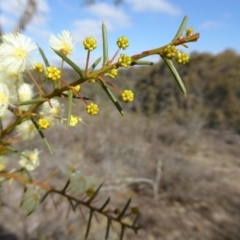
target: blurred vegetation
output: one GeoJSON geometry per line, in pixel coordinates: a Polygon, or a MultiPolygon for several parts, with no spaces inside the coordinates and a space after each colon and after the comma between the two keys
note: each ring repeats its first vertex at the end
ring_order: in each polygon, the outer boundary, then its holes
{"type": "Polygon", "coordinates": [[[213,55],[206,53],[192,53],[190,57],[191,60],[187,66],[176,66],[186,85],[188,93],[187,99],[184,98],[166,66],[163,62],[158,63],[152,68],[139,68],[134,75],[130,73],[125,77],[133,78],[136,82],[135,86],[136,100],[132,110],[142,112],[148,115],[157,114],[167,112],[167,121],[175,121],[180,124],[184,124],[186,120],[194,115],[204,119],[206,127],[216,128],[217,127],[228,127],[240,130],[240,56],[229,49],[221,54],[213,55]]]}

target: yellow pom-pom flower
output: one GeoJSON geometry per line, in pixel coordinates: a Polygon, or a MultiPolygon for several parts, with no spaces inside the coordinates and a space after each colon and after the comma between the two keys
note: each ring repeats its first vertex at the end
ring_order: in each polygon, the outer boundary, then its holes
{"type": "Polygon", "coordinates": [[[33,66],[35,72],[42,73],[44,71],[44,67],[43,64],[38,62],[38,63],[35,64],[34,67],[33,66]]]}
{"type": "Polygon", "coordinates": [[[90,83],[94,83],[95,81],[95,79],[93,77],[92,79],[88,79],[89,84],[90,83]]]}
{"type": "Polygon", "coordinates": [[[174,57],[176,57],[176,56],[178,52],[175,46],[173,45],[167,45],[163,50],[163,54],[166,58],[171,59],[174,57]]]}
{"type": "Polygon", "coordinates": [[[71,115],[70,122],[70,126],[74,127],[75,126],[79,123],[79,117],[75,115],[71,115]]]}
{"type": "Polygon", "coordinates": [[[48,129],[50,126],[50,121],[49,120],[45,118],[42,118],[38,120],[38,125],[40,129],[48,129]]]}
{"type": "Polygon", "coordinates": [[[129,42],[127,37],[123,36],[119,38],[118,37],[117,43],[118,47],[124,49],[124,50],[129,46],[129,42]]]}
{"type": "Polygon", "coordinates": [[[85,49],[90,51],[94,50],[97,46],[97,42],[96,39],[95,39],[92,37],[87,37],[83,42],[84,47],[85,49]]]}
{"type": "Polygon", "coordinates": [[[50,66],[49,68],[48,66],[45,72],[46,79],[47,78],[50,80],[55,81],[60,79],[61,77],[61,71],[54,66],[50,66]]]}
{"type": "Polygon", "coordinates": [[[89,103],[91,104],[87,105],[86,110],[88,114],[92,115],[92,116],[97,114],[99,111],[98,105],[93,103],[89,103]]]}
{"type": "Polygon", "coordinates": [[[189,62],[189,55],[187,53],[183,53],[179,52],[178,53],[176,57],[176,60],[178,64],[185,64],[189,62]]]}
{"type": "Polygon", "coordinates": [[[118,69],[114,69],[116,68],[112,69],[108,72],[108,76],[113,79],[117,76],[118,72],[118,69]]]}
{"type": "Polygon", "coordinates": [[[134,93],[130,90],[124,90],[121,95],[121,99],[125,102],[132,102],[134,99],[134,93]]]}
{"type": "Polygon", "coordinates": [[[194,31],[194,28],[190,27],[192,28],[186,28],[186,36],[188,36],[188,37],[192,35],[194,31]]]}
{"type": "Polygon", "coordinates": [[[80,84],[73,87],[73,88],[76,92],[80,92],[81,88],[80,84]]]}
{"type": "Polygon", "coordinates": [[[131,61],[131,57],[130,57],[126,54],[121,54],[118,60],[119,65],[122,67],[127,68],[129,65],[130,67],[131,61]]]}

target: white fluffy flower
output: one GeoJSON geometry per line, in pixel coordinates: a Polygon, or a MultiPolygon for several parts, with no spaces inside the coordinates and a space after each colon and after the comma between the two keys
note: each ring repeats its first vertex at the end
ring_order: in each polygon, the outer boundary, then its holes
{"type": "MultiPolygon", "coordinates": [[[[32,99],[34,94],[33,91],[33,86],[30,84],[24,83],[22,84],[21,84],[18,90],[18,94],[20,102],[27,101],[32,99]]],[[[24,111],[27,111],[31,105],[23,105],[19,107],[24,111]]]]}
{"type": "Polygon", "coordinates": [[[49,41],[50,47],[57,50],[61,51],[63,54],[68,55],[72,53],[74,48],[74,45],[72,41],[72,38],[69,32],[65,30],[64,29],[61,33],[61,36],[59,33],[57,38],[55,35],[51,35],[49,41]]]}
{"type": "Polygon", "coordinates": [[[5,83],[0,82],[0,117],[2,117],[6,112],[8,107],[9,101],[9,92],[8,88],[5,83]]]}
{"type": "Polygon", "coordinates": [[[19,158],[21,158],[19,162],[20,166],[25,168],[29,171],[30,171],[34,170],[38,165],[39,167],[39,159],[38,157],[39,153],[38,149],[33,149],[35,150],[27,150],[23,151],[21,157],[19,158]]]}
{"type": "Polygon", "coordinates": [[[23,83],[23,77],[24,77],[22,73],[16,74],[6,72],[6,68],[5,70],[1,64],[0,65],[0,82],[5,83],[7,86],[10,94],[9,101],[13,105],[17,103],[17,94],[16,87],[23,83]]]}
{"type": "Polygon", "coordinates": [[[71,115],[70,122],[70,126],[74,127],[75,126],[80,123],[84,123],[84,122],[81,117],[80,117],[76,115],[71,115]]]}
{"type": "Polygon", "coordinates": [[[77,172],[72,173],[70,177],[70,182],[69,186],[72,192],[75,193],[81,193],[85,191],[86,190],[85,187],[86,178],[81,172],[77,171],[77,172]]]}
{"type": "Polygon", "coordinates": [[[16,131],[20,134],[23,140],[28,140],[33,139],[34,135],[35,136],[37,132],[37,130],[35,126],[31,120],[27,120],[23,122],[16,127],[16,131]]]}
{"type": "Polygon", "coordinates": [[[9,34],[4,34],[2,37],[2,43],[0,46],[0,63],[7,73],[14,74],[18,74],[24,71],[25,71],[26,67],[32,68],[33,65],[35,61],[34,62],[35,57],[34,54],[36,54],[37,46],[33,41],[32,39],[20,33],[15,34],[11,33],[7,33],[9,34]]]}
{"type": "Polygon", "coordinates": [[[2,124],[2,128],[5,129],[8,125],[9,127],[9,125],[16,116],[13,112],[8,109],[7,109],[3,116],[1,118],[2,124]]]}
{"type": "Polygon", "coordinates": [[[29,213],[33,212],[39,206],[41,197],[38,191],[38,189],[34,188],[30,188],[23,194],[21,207],[29,213]]]}
{"type": "Polygon", "coordinates": [[[63,113],[62,107],[57,99],[51,99],[49,105],[49,102],[44,102],[41,107],[39,112],[43,117],[48,119],[53,127],[54,124],[55,125],[59,124],[61,121],[61,117],[63,113]]]}
{"type": "MultiPolygon", "coordinates": [[[[13,83],[14,85],[17,80],[19,84],[23,82],[23,74],[21,73],[16,74],[8,72],[7,72],[5,68],[0,64],[0,82],[2,82],[6,84],[9,88],[13,86],[13,83]]],[[[10,88],[9,90],[11,90],[10,88]]]]}
{"type": "Polygon", "coordinates": [[[96,187],[95,179],[91,176],[89,176],[85,177],[81,172],[77,171],[75,172],[73,172],[70,177],[70,182],[69,186],[72,192],[77,194],[78,193],[86,193],[86,191],[91,190],[93,190],[94,191],[96,187]]]}

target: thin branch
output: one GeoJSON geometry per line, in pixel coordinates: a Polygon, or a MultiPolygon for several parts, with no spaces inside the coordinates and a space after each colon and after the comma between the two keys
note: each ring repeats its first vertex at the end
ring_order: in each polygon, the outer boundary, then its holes
{"type": "Polygon", "coordinates": [[[155,181],[153,187],[153,196],[155,201],[157,201],[159,196],[158,193],[159,186],[162,174],[162,161],[159,159],[158,159],[156,168],[156,172],[155,181]]]}
{"type": "Polygon", "coordinates": [[[35,13],[36,13],[37,5],[37,0],[28,0],[28,3],[27,1],[26,6],[24,11],[18,22],[13,31],[14,33],[21,31],[19,30],[23,30],[27,27],[26,26],[32,18],[35,13]]]}

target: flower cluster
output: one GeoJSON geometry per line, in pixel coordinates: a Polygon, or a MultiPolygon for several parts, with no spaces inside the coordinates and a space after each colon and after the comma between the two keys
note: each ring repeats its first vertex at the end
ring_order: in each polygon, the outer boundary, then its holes
{"type": "Polygon", "coordinates": [[[41,129],[48,129],[50,126],[50,121],[46,118],[42,118],[38,120],[38,127],[41,129]]]}
{"type": "Polygon", "coordinates": [[[166,58],[171,59],[177,56],[178,51],[174,45],[167,45],[163,50],[163,54],[166,58]]]}
{"type": "Polygon", "coordinates": [[[31,120],[27,120],[23,122],[16,126],[16,130],[20,136],[21,136],[23,140],[29,140],[33,139],[36,134],[37,134],[37,130],[34,124],[31,120]]]}
{"type": "MultiPolygon", "coordinates": [[[[184,64],[188,63],[189,59],[189,55],[186,53],[182,53],[176,49],[177,48],[173,45],[167,45],[163,50],[163,56],[169,59],[170,59],[174,58],[178,64],[184,64]]],[[[188,30],[191,31],[191,30],[192,29],[188,30]]]]}
{"type": "Polygon", "coordinates": [[[11,33],[7,34],[4,34],[1,38],[2,42],[0,46],[0,61],[1,65],[5,70],[8,74],[17,74],[17,75],[23,72],[28,68],[32,68],[35,62],[36,53],[37,47],[36,43],[33,42],[32,39],[20,33],[15,34],[11,33]]]}
{"type": "Polygon", "coordinates": [[[49,120],[51,126],[57,125],[61,122],[61,118],[63,114],[63,110],[61,104],[60,106],[60,102],[56,99],[50,99],[52,100],[48,102],[44,102],[41,106],[39,113],[40,115],[49,120]]]}
{"type": "MultiPolygon", "coordinates": [[[[38,73],[44,73],[44,78],[55,82],[59,80],[58,85],[53,84],[54,87],[61,87],[60,83],[65,83],[60,69],[55,66],[49,66],[48,61],[46,61],[46,57],[42,54],[41,50],[32,39],[20,33],[14,34],[4,34],[1,38],[2,42],[0,45],[0,96],[0,117],[5,116],[10,108],[21,112],[30,110],[35,102],[34,98],[36,95],[33,84],[24,83],[25,72],[31,69],[38,73]],[[39,55],[42,55],[45,65],[39,61],[39,55]],[[11,86],[15,83],[15,87],[11,86]]],[[[76,115],[72,114],[67,118],[63,116],[63,107],[54,96],[49,99],[46,98],[44,102],[40,104],[38,109],[34,114],[33,120],[31,115],[26,116],[22,121],[19,121],[15,128],[19,136],[24,140],[30,140],[36,135],[39,129],[44,130],[56,125],[62,123],[64,119],[68,119],[70,126],[76,126],[79,122],[83,122],[81,118],[76,115]]],[[[58,51],[65,55],[72,54],[75,48],[72,37],[68,31],[64,30],[56,36],[52,34],[49,39],[49,45],[54,51],[58,51]]],[[[131,63],[131,58],[126,54],[121,54],[115,67],[104,73],[111,78],[115,78],[118,73],[118,67],[122,67],[127,68],[131,63]]],[[[77,85],[73,87],[68,88],[73,90],[74,98],[78,97],[86,103],[86,112],[91,115],[96,115],[99,111],[98,105],[93,103],[88,104],[80,94],[81,85],[77,85]]],[[[91,51],[97,47],[97,42],[95,38],[91,37],[86,37],[82,44],[86,50],[91,51]]],[[[130,45],[127,37],[123,36],[117,39],[118,49],[125,49],[130,45]]],[[[36,80],[30,75],[36,87],[38,88],[40,97],[46,95],[42,87],[45,83],[40,80],[36,80]]],[[[123,94],[122,100],[128,102],[133,100],[133,94],[123,94]]],[[[89,78],[87,82],[95,82],[99,78],[95,75],[93,78],[89,78]]],[[[65,98],[67,90],[63,91],[65,98]]]]}
{"type": "MultiPolygon", "coordinates": [[[[22,83],[19,88],[18,91],[18,97],[21,103],[22,102],[27,101],[32,99],[34,95],[33,88],[34,87],[30,84],[26,83],[22,83]]],[[[31,105],[24,105],[19,107],[21,108],[21,109],[25,111],[27,111],[31,105]]]]}
{"type": "Polygon", "coordinates": [[[194,30],[194,28],[190,27],[192,28],[186,28],[186,36],[191,36],[193,34],[194,30]]]}
{"type": "Polygon", "coordinates": [[[98,105],[93,103],[89,103],[91,104],[87,105],[86,110],[88,114],[92,115],[92,116],[97,114],[99,111],[98,105]]]}
{"type": "Polygon", "coordinates": [[[108,76],[113,79],[118,75],[118,69],[112,68],[114,69],[112,69],[108,72],[108,76]]]}
{"type": "Polygon", "coordinates": [[[117,43],[118,47],[124,49],[124,50],[129,46],[129,42],[127,37],[123,36],[119,38],[118,37],[117,43]]]}
{"type": "Polygon", "coordinates": [[[81,88],[81,86],[79,85],[77,85],[73,87],[74,91],[79,92],[80,92],[81,88]]]}
{"type": "Polygon", "coordinates": [[[62,34],[57,36],[59,37],[54,36],[56,35],[51,35],[49,41],[51,48],[61,51],[63,54],[68,55],[72,53],[74,48],[74,44],[73,43],[72,38],[69,32],[65,30],[64,30],[60,33],[62,34]]]}
{"type": "Polygon", "coordinates": [[[134,93],[130,90],[124,90],[121,95],[122,100],[125,102],[132,102],[134,99],[134,93]]]}
{"type": "Polygon", "coordinates": [[[92,37],[87,37],[83,42],[84,48],[89,51],[90,51],[94,50],[97,46],[97,41],[92,37]]]}
{"type": "Polygon", "coordinates": [[[33,149],[35,150],[26,150],[22,152],[21,156],[21,160],[19,162],[20,166],[25,168],[29,171],[35,170],[34,169],[38,166],[39,166],[40,162],[39,164],[39,159],[38,157],[39,153],[38,149],[33,149]]]}
{"type": "Polygon", "coordinates": [[[84,176],[81,172],[77,171],[75,172],[73,172],[70,177],[70,182],[69,187],[71,191],[75,194],[85,193],[87,195],[85,196],[91,197],[94,193],[96,189],[96,183],[94,177],[90,176],[84,176]]]}
{"type": "Polygon", "coordinates": [[[48,66],[45,72],[45,76],[50,80],[55,81],[60,79],[61,77],[61,71],[54,66],[50,66],[49,68],[48,66]]]}
{"type": "Polygon", "coordinates": [[[22,199],[21,207],[27,212],[30,213],[37,209],[40,204],[40,201],[41,197],[37,188],[36,188],[30,187],[32,188],[28,188],[26,192],[24,192],[22,199]]]}
{"type": "Polygon", "coordinates": [[[131,57],[130,57],[126,54],[121,54],[119,58],[118,59],[118,64],[122,67],[126,68],[130,66],[131,62],[131,57]]]}
{"type": "Polygon", "coordinates": [[[40,73],[42,73],[44,71],[44,67],[42,63],[38,62],[34,65],[33,69],[37,72],[40,73]]]}
{"type": "Polygon", "coordinates": [[[176,59],[177,63],[181,64],[185,64],[189,62],[189,55],[186,53],[177,52],[179,53],[177,54],[176,59]]]}
{"type": "Polygon", "coordinates": [[[71,115],[70,122],[70,126],[73,127],[75,126],[79,123],[83,123],[83,122],[82,118],[76,115],[71,115]]]}

